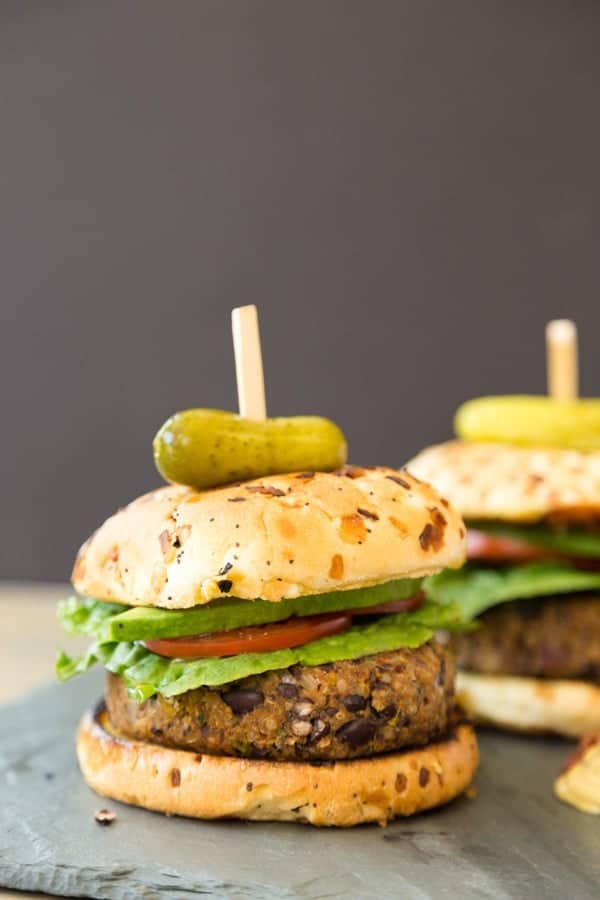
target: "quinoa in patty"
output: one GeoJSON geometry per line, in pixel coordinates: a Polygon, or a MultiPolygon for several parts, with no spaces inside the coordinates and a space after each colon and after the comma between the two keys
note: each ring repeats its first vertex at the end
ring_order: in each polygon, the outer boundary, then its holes
{"type": "Polygon", "coordinates": [[[447,732],[454,698],[454,665],[449,651],[433,641],[416,649],[407,649],[312,667],[298,666],[253,676],[219,688],[201,688],[170,698],[157,695],[140,704],[128,698],[123,680],[109,673],[106,690],[106,703],[111,724],[124,736],[202,753],[282,760],[335,760],[356,758],[429,743],[447,732]]]}

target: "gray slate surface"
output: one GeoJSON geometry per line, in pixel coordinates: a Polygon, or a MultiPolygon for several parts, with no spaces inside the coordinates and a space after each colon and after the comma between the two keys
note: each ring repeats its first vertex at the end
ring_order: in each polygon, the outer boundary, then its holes
{"type": "Polygon", "coordinates": [[[596,898],[600,895],[600,821],[577,813],[554,799],[550,784],[568,748],[564,743],[485,734],[481,738],[482,760],[476,800],[462,799],[444,809],[393,824],[384,830],[372,825],[345,831],[311,829],[304,826],[249,824],[231,822],[205,823],[164,817],[99,799],[81,782],[73,750],[73,732],[81,710],[99,695],[102,683],[96,674],[63,686],[49,686],[18,703],[0,708],[0,886],[77,896],[103,898],[190,898],[205,895],[222,898],[343,898],[400,897],[412,900],[431,898],[596,898]],[[116,823],[105,829],[94,823],[94,811],[106,805],[118,813],[116,823]]]}

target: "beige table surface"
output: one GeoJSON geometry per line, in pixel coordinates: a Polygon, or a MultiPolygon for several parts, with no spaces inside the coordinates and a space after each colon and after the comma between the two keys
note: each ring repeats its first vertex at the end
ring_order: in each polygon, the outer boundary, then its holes
{"type": "MultiPolygon", "coordinates": [[[[0,583],[0,686],[0,704],[17,699],[25,693],[54,679],[54,658],[56,650],[64,639],[55,616],[56,601],[68,594],[70,589],[64,585],[35,584],[0,583]]],[[[0,888],[0,900],[48,897],[47,895],[7,891],[0,888]]]]}

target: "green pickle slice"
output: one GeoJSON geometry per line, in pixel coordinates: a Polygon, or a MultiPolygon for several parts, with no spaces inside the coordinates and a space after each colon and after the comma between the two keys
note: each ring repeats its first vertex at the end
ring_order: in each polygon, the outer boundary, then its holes
{"type": "Polygon", "coordinates": [[[456,434],[466,440],[485,442],[502,442],[522,446],[562,448],[584,451],[600,450],[600,400],[588,399],[560,402],[549,397],[518,395],[514,396],[482,397],[465,402],[457,411],[454,422],[456,434]]]}
{"type": "Polygon", "coordinates": [[[208,409],[189,409],[177,413],[165,422],[156,435],[153,444],[155,463],[162,476],[168,481],[203,489],[273,474],[303,471],[331,471],[343,465],[347,458],[347,445],[343,433],[336,424],[325,418],[314,416],[301,416],[285,418],[272,418],[261,421],[247,419],[230,412],[208,409]]]}

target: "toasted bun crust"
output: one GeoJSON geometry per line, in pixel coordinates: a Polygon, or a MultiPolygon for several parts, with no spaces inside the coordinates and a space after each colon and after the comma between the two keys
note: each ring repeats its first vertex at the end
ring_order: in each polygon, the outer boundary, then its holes
{"type": "Polygon", "coordinates": [[[552,733],[569,737],[579,737],[589,732],[600,731],[600,687],[586,681],[541,679],[526,677],[495,675],[482,675],[469,672],[459,671],[457,675],[456,690],[457,701],[475,722],[526,733],[552,733]]]}
{"type": "Polygon", "coordinates": [[[463,523],[458,515],[431,487],[402,472],[384,468],[368,469],[346,467],[338,473],[307,473],[268,477],[203,493],[183,486],[167,486],[141,497],[108,519],[80,550],[72,575],[76,591],[103,600],[119,601],[129,605],[186,608],[228,595],[246,599],[262,598],[273,601],[298,596],[353,588],[402,577],[417,577],[462,564],[465,555],[463,523]]]}
{"type": "Polygon", "coordinates": [[[452,441],[426,449],[408,464],[408,469],[420,478],[424,478],[446,495],[466,519],[489,519],[531,522],[552,516],[577,519],[583,517],[600,515],[600,452],[585,453],[572,450],[524,448],[510,445],[452,441]]]}
{"type": "Polygon", "coordinates": [[[85,780],[96,792],[116,800],[168,814],[208,819],[225,817],[256,820],[293,821],[322,826],[348,826],[369,822],[385,824],[396,816],[405,816],[446,803],[468,787],[478,764],[478,751],[474,733],[470,725],[459,724],[447,740],[416,750],[378,757],[320,765],[296,762],[274,762],[197,754],[122,738],[109,733],[106,714],[101,708],[96,714],[86,713],[80,725],[77,738],[77,753],[85,780]]]}

